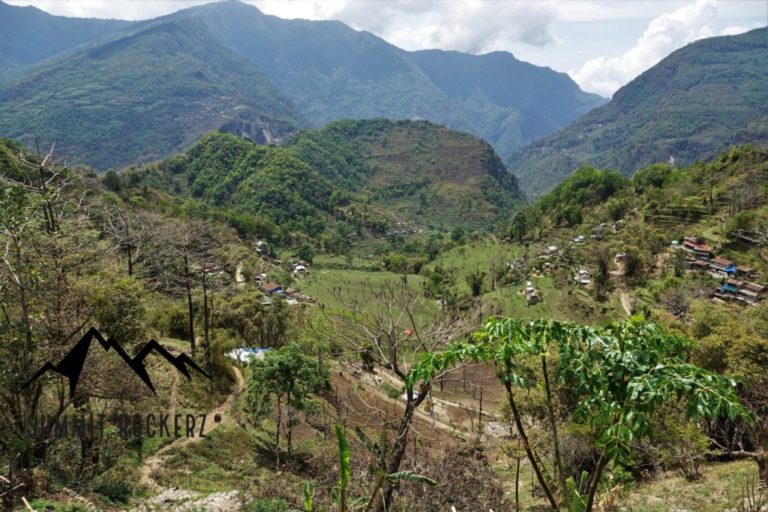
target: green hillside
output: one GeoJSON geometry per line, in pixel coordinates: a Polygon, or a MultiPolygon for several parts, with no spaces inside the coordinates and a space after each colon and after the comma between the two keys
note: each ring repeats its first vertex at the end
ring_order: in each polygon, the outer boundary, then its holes
{"type": "Polygon", "coordinates": [[[122,181],[140,183],[200,199],[210,205],[226,209],[243,224],[240,229],[251,229],[274,241],[287,242],[295,235],[310,236],[317,242],[327,237],[360,238],[394,229],[422,230],[443,227],[486,228],[507,215],[521,200],[515,177],[506,171],[500,159],[488,144],[469,135],[426,122],[372,120],[336,122],[323,129],[303,132],[291,138],[281,147],[260,145],[227,133],[210,133],[180,155],[129,173],[122,181]],[[408,228],[397,228],[398,223],[408,223],[408,228]]]}
{"type": "Polygon", "coordinates": [[[542,194],[581,165],[592,165],[619,170],[623,175],[631,175],[636,169],[655,162],[666,162],[672,155],[678,165],[687,165],[695,161],[712,158],[719,152],[736,143],[768,141],[764,128],[768,109],[768,29],[762,28],[741,35],[712,38],[695,42],[675,52],[619,90],[608,104],[590,112],[562,131],[545,138],[512,155],[506,163],[519,176],[524,188],[534,194],[542,194]]]}
{"type": "MultiPolygon", "coordinates": [[[[474,134],[490,142],[502,155],[567,124],[603,101],[601,97],[583,92],[567,75],[516,60],[511,54],[498,52],[480,56],[438,51],[406,52],[366,32],[358,32],[339,22],[280,19],[262,14],[255,6],[231,0],[191,8],[160,18],[135,24],[96,41],[88,47],[40,63],[48,54],[36,53],[23,62],[36,65],[18,68],[0,83],[0,134],[28,142],[35,135],[59,142],[64,153],[101,169],[166,157],[190,144],[207,130],[221,128],[260,142],[272,142],[299,128],[352,118],[425,119],[474,134]]],[[[15,51],[1,52],[0,63],[14,56],[15,51]]]]}
{"type": "Polygon", "coordinates": [[[91,46],[16,75],[0,87],[0,133],[29,143],[35,135],[56,142],[59,151],[73,161],[87,163],[102,169],[107,167],[154,160],[168,155],[189,145],[207,131],[222,127],[264,143],[274,142],[302,125],[303,119],[290,102],[251,62],[233,52],[210,36],[203,25],[192,20],[179,23],[169,20],[137,25],[110,42],[91,46]]]}
{"type": "Polygon", "coordinates": [[[287,142],[287,148],[295,152],[332,180],[339,179],[353,190],[361,191],[366,197],[366,203],[379,207],[402,221],[407,221],[423,227],[452,226],[481,227],[508,213],[521,199],[516,178],[508,172],[490,145],[469,134],[455,131],[427,122],[373,120],[369,121],[340,121],[322,129],[299,134],[287,142]]]}
{"type": "Polygon", "coordinates": [[[119,20],[110,20],[71,18],[51,15],[31,6],[23,7],[12,6],[0,1],[0,78],[7,76],[19,69],[127,27],[131,22],[119,20]]]}

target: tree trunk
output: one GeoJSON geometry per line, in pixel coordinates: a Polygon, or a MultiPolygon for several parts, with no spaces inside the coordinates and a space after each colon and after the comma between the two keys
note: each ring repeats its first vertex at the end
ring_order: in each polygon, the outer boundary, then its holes
{"type": "Polygon", "coordinates": [[[202,270],[203,278],[203,296],[204,300],[203,304],[204,310],[204,358],[206,371],[211,372],[210,341],[209,312],[206,273],[206,264],[204,261],[202,270]]]}
{"type": "Polygon", "coordinates": [[[292,422],[291,399],[291,395],[289,390],[286,401],[287,407],[286,413],[287,417],[287,448],[289,459],[292,453],[292,422]]]}
{"type": "Polygon", "coordinates": [[[423,402],[427,395],[427,389],[421,389],[418,397],[414,398],[412,390],[408,391],[406,407],[404,414],[399,425],[396,439],[391,454],[392,454],[386,466],[382,491],[383,497],[381,500],[377,500],[377,504],[374,510],[377,512],[386,512],[391,508],[395,486],[387,478],[388,475],[398,472],[406,451],[407,445],[407,435],[410,429],[414,414],[419,405],[423,402]]]}
{"type": "Polygon", "coordinates": [[[761,482],[766,486],[768,486],[768,453],[764,450],[760,449],[755,456],[755,460],[758,466],[759,476],[761,482]]]}
{"type": "Polygon", "coordinates": [[[191,289],[189,264],[188,261],[188,256],[185,252],[184,257],[184,277],[188,306],[189,339],[191,348],[192,357],[195,357],[195,345],[194,322],[194,314],[191,289]]]}
{"type": "Polygon", "coordinates": [[[559,435],[557,427],[557,421],[554,410],[554,400],[550,385],[546,355],[541,355],[542,368],[545,385],[547,414],[549,420],[551,433],[553,438],[554,460],[560,492],[561,501],[565,501],[568,510],[573,511],[571,497],[566,495],[567,491],[566,476],[564,472],[559,441],[559,435]]]}
{"type": "Polygon", "coordinates": [[[279,395],[277,398],[277,409],[276,432],[275,452],[276,460],[276,471],[279,472],[280,464],[279,450],[280,440],[280,432],[282,420],[281,398],[279,395]]]}
{"type": "Polygon", "coordinates": [[[553,510],[559,510],[560,508],[558,503],[544,478],[538,463],[529,442],[522,423],[522,418],[518,409],[511,386],[509,382],[504,383],[506,391],[508,402],[512,411],[518,432],[521,439],[528,458],[531,464],[536,477],[544,492],[553,510]]]}

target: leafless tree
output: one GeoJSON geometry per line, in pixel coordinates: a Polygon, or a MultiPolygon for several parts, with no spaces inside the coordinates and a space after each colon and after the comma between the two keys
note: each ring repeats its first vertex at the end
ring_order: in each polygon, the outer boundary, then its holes
{"type": "MultiPolygon", "coordinates": [[[[380,284],[366,283],[362,291],[356,293],[347,287],[338,287],[333,290],[333,297],[342,307],[342,312],[336,315],[326,307],[322,307],[327,319],[334,324],[331,343],[340,344],[348,355],[354,355],[365,360],[369,366],[381,368],[399,381],[405,389],[405,401],[402,414],[397,424],[392,445],[388,448],[384,466],[377,476],[367,509],[373,508],[378,512],[382,512],[391,508],[395,486],[386,476],[398,472],[408,445],[408,437],[416,412],[431,392],[431,384],[420,381],[408,387],[410,369],[422,354],[436,351],[450,342],[468,334],[479,326],[479,308],[472,307],[462,312],[456,312],[434,319],[421,299],[419,291],[408,284],[407,279],[404,275],[399,281],[386,281],[380,284]]],[[[453,368],[435,377],[435,381],[445,380],[448,374],[457,370],[453,368]]]]}

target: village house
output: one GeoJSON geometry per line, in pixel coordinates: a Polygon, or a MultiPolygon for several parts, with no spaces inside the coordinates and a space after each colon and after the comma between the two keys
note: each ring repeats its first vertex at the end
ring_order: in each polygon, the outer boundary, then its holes
{"type": "Polygon", "coordinates": [[[709,268],[709,264],[707,261],[692,259],[688,259],[686,262],[689,269],[696,271],[707,271],[709,268]]]}
{"type": "Polygon", "coordinates": [[[273,295],[277,294],[279,295],[283,294],[283,290],[280,285],[272,282],[266,282],[260,283],[259,290],[268,295],[273,295]]]}
{"type": "Polygon", "coordinates": [[[714,294],[716,298],[744,303],[745,304],[753,305],[758,303],[764,298],[767,288],[765,286],[754,283],[741,281],[735,279],[729,278],[716,290],[714,294]]]}
{"type": "Polygon", "coordinates": [[[526,305],[529,306],[537,303],[542,301],[542,297],[529,280],[526,284],[525,295],[526,305]]]}
{"type": "Polygon", "coordinates": [[[709,263],[709,269],[712,274],[716,277],[728,276],[728,277],[732,276],[736,274],[736,266],[734,262],[730,260],[724,258],[718,257],[714,257],[709,263]]]}
{"type": "Polygon", "coordinates": [[[696,237],[684,237],[682,245],[682,249],[688,252],[698,259],[710,259],[712,256],[712,250],[710,246],[706,244],[700,243],[696,237]]]}
{"type": "Polygon", "coordinates": [[[575,278],[575,282],[576,280],[580,285],[584,286],[588,286],[591,282],[591,278],[589,270],[582,268],[577,271],[575,278]]]}
{"type": "Polygon", "coordinates": [[[259,254],[265,255],[269,255],[270,250],[269,245],[267,242],[259,240],[254,243],[254,246],[256,250],[259,254]]]}
{"type": "Polygon", "coordinates": [[[751,279],[756,277],[757,273],[755,268],[744,266],[736,266],[736,276],[740,278],[747,279],[751,279]]]}
{"type": "Polygon", "coordinates": [[[604,233],[607,227],[607,223],[602,223],[593,228],[590,237],[592,239],[598,240],[602,240],[604,236],[604,233]]]}

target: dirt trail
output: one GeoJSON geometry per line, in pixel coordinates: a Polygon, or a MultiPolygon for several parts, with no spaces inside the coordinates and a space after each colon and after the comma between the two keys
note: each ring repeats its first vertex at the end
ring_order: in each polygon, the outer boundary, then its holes
{"type": "Polygon", "coordinates": [[[623,308],[628,316],[632,316],[633,312],[633,304],[632,298],[629,292],[623,289],[620,293],[620,298],[623,308]]]}
{"type": "MultiPolygon", "coordinates": [[[[200,441],[203,437],[197,436],[195,437],[182,437],[166,445],[145,460],[140,472],[140,483],[156,491],[164,490],[152,477],[153,473],[160,469],[168,452],[200,441]]],[[[221,424],[231,425],[234,421],[229,413],[233,403],[245,388],[245,381],[239,368],[232,366],[236,381],[235,388],[222,403],[208,413],[203,432],[207,435],[221,424]],[[218,414],[222,417],[220,422],[215,422],[214,417],[218,414]]],[[[177,381],[174,381],[171,409],[175,414],[176,406],[176,395],[177,381]]]]}

